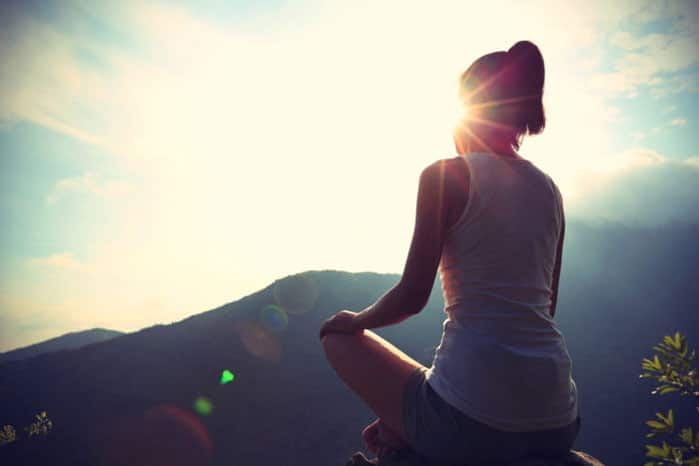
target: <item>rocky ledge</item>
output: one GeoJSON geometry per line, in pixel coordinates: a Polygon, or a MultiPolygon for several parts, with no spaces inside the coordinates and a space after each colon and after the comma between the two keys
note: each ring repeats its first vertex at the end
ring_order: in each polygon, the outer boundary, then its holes
{"type": "MultiPolygon", "coordinates": [[[[604,466],[604,464],[590,455],[583,452],[572,450],[566,456],[555,458],[525,458],[505,463],[490,463],[482,466],[604,466]]],[[[355,453],[352,457],[346,464],[346,466],[365,466],[369,465],[376,466],[463,466],[459,464],[429,463],[409,452],[402,451],[385,457],[368,459],[362,453],[355,453]]]]}

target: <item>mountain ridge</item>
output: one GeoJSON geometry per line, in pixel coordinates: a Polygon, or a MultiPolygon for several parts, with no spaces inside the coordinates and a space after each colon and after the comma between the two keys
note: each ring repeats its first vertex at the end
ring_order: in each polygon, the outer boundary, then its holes
{"type": "MultiPolygon", "coordinates": [[[[399,274],[307,271],[279,279],[255,293],[167,325],[157,325],[98,344],[44,355],[0,366],[0,422],[20,425],[35,412],[46,409],[56,429],[36,448],[31,441],[0,447],[0,461],[4,464],[100,464],[110,466],[140,463],[126,460],[120,454],[150,451],[164,454],[173,443],[192,447],[177,454],[183,458],[197,450],[212,465],[230,464],[231,458],[249,466],[336,464],[363,447],[358,432],[374,418],[367,408],[346,389],[324,359],[317,333],[321,322],[340,309],[362,310],[398,281],[399,274]],[[212,404],[210,414],[196,412],[195,403],[202,396],[212,404]],[[218,383],[224,368],[235,374],[234,382],[224,385],[218,383]],[[282,315],[274,306],[289,310],[282,315]]],[[[697,268],[696,229],[643,231],[594,227],[568,229],[556,323],[566,337],[580,398],[582,429],[575,446],[611,465],[642,463],[647,420],[658,410],[678,406],[672,400],[649,396],[650,388],[638,380],[640,362],[665,333],[683,330],[696,343],[696,318],[693,313],[699,294],[694,284],[697,268]]],[[[440,335],[444,312],[438,279],[425,310],[398,325],[375,330],[422,364],[429,365],[440,335]]]]}
{"type": "Polygon", "coordinates": [[[108,340],[125,334],[125,332],[102,328],[98,328],[69,332],[59,336],[21,347],[6,351],[0,354],[0,364],[32,357],[45,353],[79,348],[83,346],[108,340]]]}

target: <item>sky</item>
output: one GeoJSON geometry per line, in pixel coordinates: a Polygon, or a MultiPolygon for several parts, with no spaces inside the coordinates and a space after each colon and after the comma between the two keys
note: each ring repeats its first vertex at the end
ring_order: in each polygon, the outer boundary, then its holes
{"type": "Polygon", "coordinates": [[[699,223],[699,15],[699,3],[690,1],[487,1],[285,1],[110,2],[29,0],[0,2],[0,352],[76,330],[98,327],[127,331],[179,320],[255,292],[283,276],[307,270],[333,269],[401,273],[410,241],[419,173],[430,162],[455,155],[451,135],[458,109],[456,93],[459,74],[478,57],[527,38],[539,46],[546,62],[545,105],[548,125],[542,134],[525,140],[520,153],[551,175],[562,190],[568,218],[648,226],[672,222],[699,223]]]}

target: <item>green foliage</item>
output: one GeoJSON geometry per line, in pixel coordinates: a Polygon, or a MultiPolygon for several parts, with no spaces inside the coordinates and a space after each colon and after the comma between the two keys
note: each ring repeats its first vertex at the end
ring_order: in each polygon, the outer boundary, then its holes
{"type": "MultiPolygon", "coordinates": [[[[40,412],[42,413],[35,415],[35,421],[26,427],[24,429],[28,437],[47,435],[49,431],[53,428],[53,423],[48,417],[45,411],[40,412]]],[[[0,429],[0,446],[17,441],[19,438],[13,425],[5,425],[1,431],[0,429]]]]}
{"type": "Polygon", "coordinates": [[[28,436],[31,437],[37,435],[46,435],[52,429],[53,425],[51,420],[47,416],[45,411],[43,411],[39,414],[35,415],[35,421],[24,429],[28,432],[28,436]]]}
{"type": "Polygon", "coordinates": [[[17,439],[15,428],[11,425],[5,425],[0,432],[0,446],[9,443],[13,442],[17,439]]]}
{"type": "MultiPolygon", "coordinates": [[[[696,350],[689,351],[686,337],[677,332],[673,336],[665,336],[662,342],[652,347],[656,353],[652,359],[644,358],[642,362],[643,373],[639,377],[657,380],[657,385],[650,393],[664,395],[670,393],[699,398],[699,379],[697,370],[695,366],[696,350]]],[[[675,422],[673,410],[669,410],[666,414],[656,413],[657,419],[646,421],[646,425],[652,429],[645,437],[664,436],[665,440],[659,445],[646,445],[646,456],[655,460],[645,464],[645,466],[657,466],[678,465],[699,466],[699,431],[690,427],[681,428],[679,434],[675,434],[675,422]]]]}
{"type": "Polygon", "coordinates": [[[696,359],[696,350],[688,351],[688,345],[685,337],[676,331],[674,338],[666,335],[660,344],[653,346],[653,350],[657,353],[652,359],[643,358],[642,367],[644,371],[639,377],[643,378],[652,378],[658,381],[659,385],[653,389],[652,394],[665,394],[678,391],[680,395],[691,395],[699,398],[699,381],[696,368],[693,364],[696,359]]]}

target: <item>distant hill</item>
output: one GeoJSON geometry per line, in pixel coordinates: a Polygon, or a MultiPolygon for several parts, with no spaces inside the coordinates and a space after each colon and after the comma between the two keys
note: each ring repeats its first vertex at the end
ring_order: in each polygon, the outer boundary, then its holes
{"type": "MultiPolygon", "coordinates": [[[[0,424],[26,425],[36,411],[47,410],[55,428],[46,439],[19,442],[0,447],[0,465],[200,465],[293,466],[342,464],[352,452],[361,448],[360,429],[374,417],[345,387],[325,361],[317,335],[320,324],[338,309],[360,310],[380,296],[400,278],[396,275],[318,271],[287,277],[254,294],[170,325],[160,325],[94,345],[0,365],[0,424]],[[233,372],[234,379],[223,386],[219,381],[224,368],[233,372]]],[[[643,464],[645,423],[672,398],[650,397],[648,381],[639,380],[640,361],[663,336],[678,329],[689,335],[691,344],[699,345],[696,306],[699,301],[699,288],[695,286],[699,261],[698,226],[676,226],[657,229],[638,229],[620,226],[569,223],[557,320],[569,346],[580,395],[582,430],[576,446],[610,465],[643,464]]],[[[377,332],[428,366],[440,336],[444,313],[438,281],[425,310],[400,324],[377,332]]]]}
{"type": "Polygon", "coordinates": [[[89,344],[105,341],[124,334],[123,332],[99,328],[96,328],[88,330],[68,333],[64,335],[35,344],[6,352],[0,354],[0,364],[7,362],[20,360],[35,356],[40,354],[62,350],[79,348],[89,344]]]}

